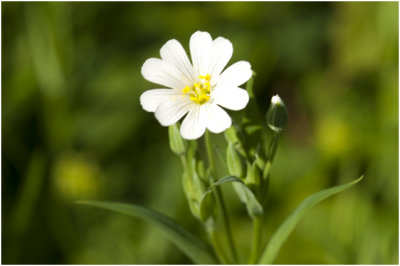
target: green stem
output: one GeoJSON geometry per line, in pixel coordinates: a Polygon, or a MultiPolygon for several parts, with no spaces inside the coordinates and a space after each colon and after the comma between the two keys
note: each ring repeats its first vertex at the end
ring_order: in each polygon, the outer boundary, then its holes
{"type": "Polygon", "coordinates": [[[187,169],[187,164],[185,155],[180,155],[180,158],[182,166],[185,172],[187,169]]]}
{"type": "Polygon", "coordinates": [[[211,169],[211,171],[215,178],[216,173],[214,161],[213,156],[212,146],[210,136],[210,134],[208,130],[206,130],[205,135],[206,148],[208,157],[209,164],[211,169]]]}
{"type": "Polygon", "coordinates": [[[275,132],[273,138],[270,143],[270,145],[268,151],[268,158],[266,159],[272,163],[274,157],[276,152],[279,140],[280,133],[275,132]]]}
{"type": "Polygon", "coordinates": [[[253,242],[248,264],[256,264],[257,260],[258,260],[262,237],[263,232],[262,231],[262,226],[263,222],[262,221],[263,217],[261,216],[256,216],[253,221],[253,242]]]}
{"type": "Polygon", "coordinates": [[[229,261],[225,256],[218,241],[217,236],[217,232],[214,230],[208,230],[208,231],[210,235],[211,241],[214,248],[216,254],[220,262],[220,263],[225,264],[229,264],[229,261]]]}
{"type": "MultiPolygon", "coordinates": [[[[225,232],[228,240],[230,251],[231,252],[234,263],[238,263],[238,260],[233,240],[227,213],[227,210],[224,203],[222,192],[219,186],[216,187],[216,192],[217,200],[218,200],[220,204],[219,205],[221,208],[222,217],[224,225],[225,232]]],[[[212,175],[216,178],[216,171],[213,156],[212,146],[210,138],[210,134],[208,130],[206,130],[205,135],[206,148],[212,175]]]]}
{"type": "Polygon", "coordinates": [[[222,192],[220,186],[217,186],[216,188],[217,196],[219,199],[222,212],[223,221],[225,225],[225,232],[228,239],[229,246],[231,254],[232,254],[234,263],[238,263],[238,259],[235,248],[231,230],[230,229],[230,224],[228,219],[227,210],[224,203],[222,192]]]}

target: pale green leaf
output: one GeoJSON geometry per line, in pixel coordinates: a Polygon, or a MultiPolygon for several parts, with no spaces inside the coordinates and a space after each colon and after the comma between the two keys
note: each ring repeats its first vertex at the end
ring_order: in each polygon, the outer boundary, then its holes
{"type": "Polygon", "coordinates": [[[234,176],[227,176],[225,177],[220,179],[209,187],[207,191],[204,193],[202,198],[200,202],[202,203],[207,195],[209,195],[215,187],[227,183],[235,182],[234,185],[236,185],[235,191],[236,190],[237,192],[239,197],[246,205],[248,211],[251,217],[252,216],[253,217],[257,215],[261,215],[263,213],[263,209],[261,205],[253,193],[247,185],[240,179],[234,176]]]}
{"type": "Polygon", "coordinates": [[[217,264],[218,262],[210,246],[185,229],[180,225],[166,216],[153,210],[140,206],[131,204],[102,201],[80,201],[77,203],[88,205],[121,213],[139,218],[158,226],[166,237],[172,242],[195,263],[200,264],[217,264]]]}
{"type": "Polygon", "coordinates": [[[286,240],[294,229],[297,224],[302,216],[310,209],[317,204],[323,200],[327,198],[351,187],[357,183],[362,180],[363,176],[351,182],[338,186],[326,189],[315,193],[307,197],[297,208],[281,225],[273,235],[270,240],[268,244],[265,248],[257,264],[271,264],[275,259],[281,247],[286,240]]]}

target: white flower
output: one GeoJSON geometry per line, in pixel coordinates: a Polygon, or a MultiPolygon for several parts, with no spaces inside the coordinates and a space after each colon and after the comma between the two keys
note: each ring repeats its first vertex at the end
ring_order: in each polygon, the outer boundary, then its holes
{"type": "Polygon", "coordinates": [[[282,106],[283,102],[279,96],[280,95],[276,95],[271,98],[271,103],[276,105],[277,104],[281,104],[282,106]]]}
{"type": "Polygon", "coordinates": [[[213,41],[209,33],[198,31],[190,37],[190,50],[192,62],[190,62],[186,53],[179,41],[173,39],[164,44],[160,51],[161,59],[151,58],[144,63],[141,70],[143,77],[149,81],[166,87],[146,91],[141,95],[140,100],[143,109],[153,113],[162,126],[169,126],[178,122],[186,114],[179,131],[184,139],[197,139],[203,135],[206,128],[214,133],[220,133],[230,127],[232,122],[230,116],[221,107],[233,110],[241,110],[247,105],[249,98],[247,91],[238,87],[251,78],[252,72],[250,64],[245,61],[240,61],[232,65],[222,72],[233,54],[232,42],[220,36],[213,41]]]}

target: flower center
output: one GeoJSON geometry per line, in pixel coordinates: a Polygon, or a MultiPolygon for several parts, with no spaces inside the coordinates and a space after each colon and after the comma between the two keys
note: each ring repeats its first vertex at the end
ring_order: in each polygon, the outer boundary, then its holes
{"type": "Polygon", "coordinates": [[[210,75],[208,74],[204,76],[199,75],[199,81],[195,83],[194,83],[192,87],[187,86],[182,90],[184,94],[189,94],[190,96],[190,100],[191,100],[196,103],[201,105],[209,101],[210,99],[210,75]]]}

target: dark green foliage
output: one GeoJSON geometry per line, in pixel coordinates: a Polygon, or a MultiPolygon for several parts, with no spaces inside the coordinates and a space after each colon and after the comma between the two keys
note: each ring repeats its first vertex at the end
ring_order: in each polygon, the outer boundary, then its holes
{"type": "MultiPolygon", "coordinates": [[[[183,264],[191,262],[154,228],[138,220],[76,205],[75,200],[101,200],[131,202],[149,207],[172,217],[195,234],[202,237],[198,221],[192,217],[182,188],[182,170],[178,157],[169,150],[168,129],[160,126],[152,114],[143,111],[138,98],[143,91],[158,87],[143,79],[140,69],[146,58],[159,57],[158,50],[168,40],[174,38],[180,41],[187,51],[190,34],[198,30],[209,31],[213,37],[223,36],[233,42],[234,52],[231,62],[248,60],[257,74],[254,79],[254,100],[248,112],[258,112],[263,119],[273,95],[278,94],[285,103],[291,118],[281,137],[270,173],[269,192],[264,211],[269,217],[265,222],[265,238],[270,237],[277,227],[305,197],[319,190],[348,182],[363,173],[367,177],[354,188],[332,198],[310,210],[285,243],[275,261],[280,264],[398,264],[398,2],[217,2],[178,3],[174,2],[2,2],[2,264],[142,264],[183,264]]],[[[230,186],[221,186],[225,194],[240,259],[247,257],[252,227],[245,208],[230,186]]],[[[244,134],[265,138],[264,144],[272,139],[262,118],[263,128],[246,128],[244,134]]],[[[226,149],[224,136],[213,136],[224,159],[226,149]]],[[[222,164],[215,163],[220,177],[228,174],[222,164]]],[[[245,112],[229,112],[236,121],[240,122],[245,112]]],[[[257,146],[250,141],[243,144],[244,148],[257,146]]],[[[242,156],[240,149],[234,142],[236,151],[242,156]]]]}

